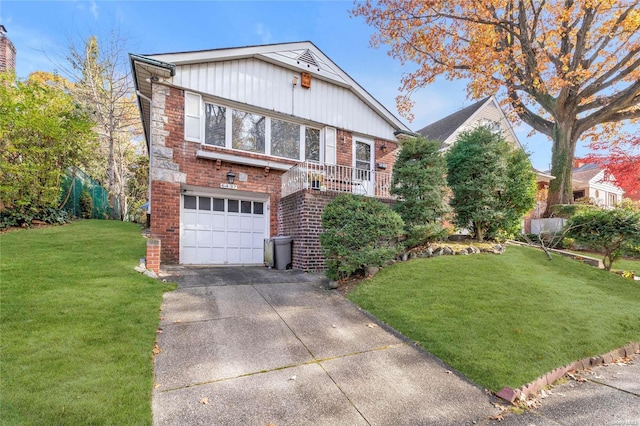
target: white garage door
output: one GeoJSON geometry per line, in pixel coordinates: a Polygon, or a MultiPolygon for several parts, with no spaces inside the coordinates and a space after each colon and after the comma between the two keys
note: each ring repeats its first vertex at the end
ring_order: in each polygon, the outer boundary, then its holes
{"type": "Polygon", "coordinates": [[[264,201],[246,200],[227,198],[217,198],[213,196],[184,195],[182,202],[181,250],[180,255],[182,264],[263,264],[263,246],[267,221],[264,201]]]}

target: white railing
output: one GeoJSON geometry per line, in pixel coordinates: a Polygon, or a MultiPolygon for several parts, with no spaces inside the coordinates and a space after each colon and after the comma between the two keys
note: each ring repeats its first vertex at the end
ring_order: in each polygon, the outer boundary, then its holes
{"type": "Polygon", "coordinates": [[[282,197],[307,189],[312,190],[338,192],[349,192],[377,198],[392,198],[389,191],[391,184],[391,173],[365,170],[347,166],[322,164],[306,162],[294,166],[282,175],[282,197]]]}

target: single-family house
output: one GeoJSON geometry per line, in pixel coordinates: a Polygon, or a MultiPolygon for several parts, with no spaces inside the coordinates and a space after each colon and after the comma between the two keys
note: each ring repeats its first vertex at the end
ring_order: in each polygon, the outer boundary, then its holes
{"type": "Polygon", "coordinates": [[[611,208],[622,201],[624,190],[615,184],[613,177],[607,174],[606,171],[597,164],[587,163],[579,159],[575,159],[572,171],[572,185],[574,202],[583,199],[602,207],[611,208]]]}
{"type": "Polygon", "coordinates": [[[286,235],[293,238],[293,268],[305,270],[323,269],[325,260],[317,237],[321,231],[321,214],[325,206],[337,193],[350,192],[389,200],[390,176],[399,142],[409,129],[310,41],[198,51],[140,55],[131,53],[130,58],[145,136],[150,155],[150,223],[152,236],[161,243],[162,262],[189,264],[263,264],[264,238],[286,235]]]}

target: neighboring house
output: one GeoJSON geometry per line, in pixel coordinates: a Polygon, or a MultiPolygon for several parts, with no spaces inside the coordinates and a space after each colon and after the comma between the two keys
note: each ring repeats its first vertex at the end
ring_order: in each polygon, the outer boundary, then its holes
{"type": "Polygon", "coordinates": [[[324,258],[318,238],[324,206],[340,192],[351,192],[389,200],[390,177],[399,141],[410,130],[311,42],[279,44],[199,51],[130,56],[145,135],[150,154],[150,205],[151,235],[161,241],[162,262],[189,264],[263,264],[263,239],[280,235],[293,237],[293,268],[311,270],[324,268],[324,258]]]}
{"type": "Polygon", "coordinates": [[[572,184],[574,201],[582,199],[586,199],[595,204],[607,208],[611,208],[622,201],[624,192],[620,187],[613,183],[614,179],[605,172],[599,165],[595,164],[586,163],[579,159],[575,159],[572,172],[572,184]]]}
{"type": "MultiPolygon", "coordinates": [[[[495,97],[491,96],[483,99],[421,129],[417,133],[430,140],[435,140],[441,142],[441,150],[445,151],[452,146],[461,132],[469,130],[481,125],[488,125],[501,132],[504,138],[514,146],[523,149],[517,137],[495,97]]],[[[548,192],[549,183],[554,177],[546,173],[533,169],[536,174],[538,191],[536,197],[536,206],[523,220],[523,231],[529,234],[531,227],[531,219],[540,218],[546,209],[546,196],[548,192]]]]}
{"type": "Polygon", "coordinates": [[[441,149],[446,150],[453,145],[460,133],[470,130],[481,125],[488,125],[493,127],[496,131],[500,131],[506,140],[515,146],[521,148],[521,145],[505,115],[494,96],[483,99],[475,103],[437,121],[419,130],[416,132],[427,139],[441,142],[441,149]]]}

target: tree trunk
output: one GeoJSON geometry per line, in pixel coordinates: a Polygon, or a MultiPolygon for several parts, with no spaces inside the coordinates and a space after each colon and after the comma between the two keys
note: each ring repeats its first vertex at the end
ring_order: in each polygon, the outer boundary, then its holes
{"type": "Polygon", "coordinates": [[[551,175],[555,177],[550,183],[549,187],[546,210],[544,216],[549,218],[551,206],[559,204],[573,204],[572,173],[574,155],[577,141],[573,131],[574,121],[557,123],[553,135],[552,158],[551,175]]]}

